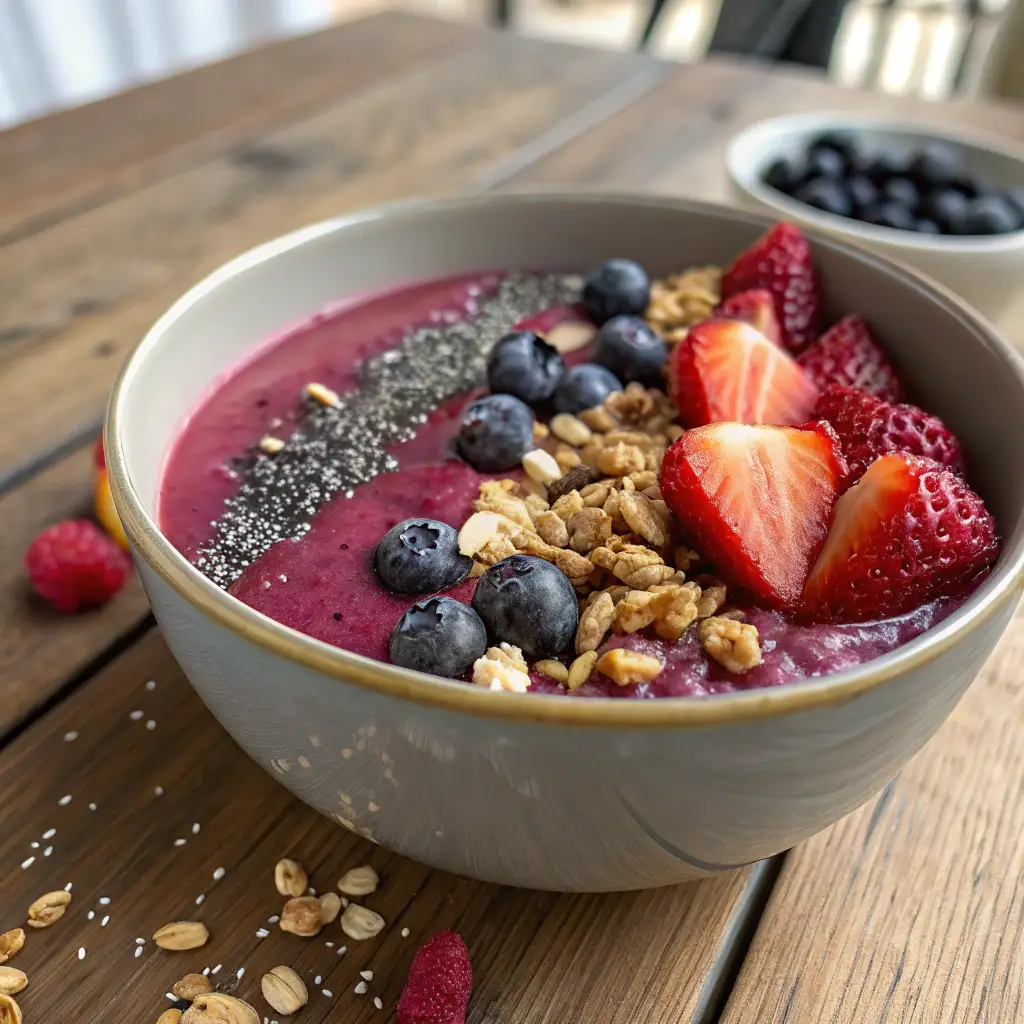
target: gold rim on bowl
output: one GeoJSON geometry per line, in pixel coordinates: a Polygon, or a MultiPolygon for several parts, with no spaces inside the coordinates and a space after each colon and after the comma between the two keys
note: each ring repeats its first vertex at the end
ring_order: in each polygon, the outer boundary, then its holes
{"type": "MultiPolygon", "coordinates": [[[[342,650],[287,627],[245,605],[209,581],[172,546],[142,504],[129,476],[120,439],[124,402],[138,367],[177,318],[187,309],[234,276],[323,235],[381,218],[486,205],[543,202],[633,204],[708,214],[767,227],[773,219],[693,201],[582,189],[569,192],[529,190],[508,193],[397,202],[350,214],[304,228],[254,248],[223,265],[181,297],[146,334],[122,366],[110,398],[104,436],[107,463],[115,507],[135,551],[180,596],[219,625],[289,661],[331,677],[396,698],[437,708],[506,720],[586,727],[655,728],[701,727],[747,721],[845,703],[902,673],[929,664],[983,623],[1017,593],[1024,581],[1024,528],[1006,542],[996,568],[975,594],[947,619],[918,638],[877,659],[832,675],[776,686],[701,697],[668,697],[646,700],[501,693],[408,670],[342,650]]],[[[925,282],[933,298],[954,314],[984,326],[987,342],[999,352],[1024,393],[1024,365],[1018,355],[975,313],[948,291],[914,272],[830,239],[814,238],[815,244],[837,250],[850,258],[878,266],[911,284],[925,282]]]]}

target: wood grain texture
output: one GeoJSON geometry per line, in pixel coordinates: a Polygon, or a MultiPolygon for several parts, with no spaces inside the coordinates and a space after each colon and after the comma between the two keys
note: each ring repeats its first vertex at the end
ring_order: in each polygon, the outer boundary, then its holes
{"type": "Polygon", "coordinates": [[[58,442],[100,413],[120,360],[164,309],[187,288],[226,259],[259,242],[312,221],[385,200],[466,186],[539,137],[566,138],[577,124],[586,125],[588,105],[602,103],[626,84],[652,82],[663,66],[647,58],[583,50],[480,31],[470,44],[235,151],[70,217],[55,226],[0,248],[0,402],[8,427],[0,436],[0,475],[24,461],[26,453],[58,442]]]}
{"type": "Polygon", "coordinates": [[[25,949],[11,962],[29,975],[29,987],[18,997],[28,1021],[88,1021],[98,1024],[151,1024],[166,1005],[163,993],[184,973],[224,964],[215,979],[268,1014],[258,983],[264,971],[282,962],[300,971],[312,994],[300,1018],[306,1023],[390,1020],[415,948],[433,932],[457,927],[473,953],[475,981],[469,1024],[504,1021],[528,1024],[575,1022],[678,1024],[696,1020],[714,985],[713,969],[759,869],[747,870],[676,888],[604,897],[566,896],[495,887],[434,872],[371,845],[302,805],[245,756],[220,728],[181,675],[155,630],[35,724],[0,754],[0,792],[4,792],[4,828],[0,834],[0,931],[22,924],[26,906],[40,894],[72,884],[73,900],[65,917],[45,931],[30,932],[25,949]],[[370,862],[382,877],[382,889],[363,901],[389,922],[383,935],[366,943],[346,940],[336,922],[312,940],[283,934],[267,920],[284,902],[273,889],[273,866],[286,854],[304,863],[313,885],[326,892],[346,869],[370,862]],[[136,936],[148,939],[165,922],[193,918],[206,922],[212,938],[202,950],[169,954],[148,941],[136,959],[136,936]],[[353,994],[361,970],[374,971],[366,997],[353,994]],[[379,1016],[370,1000],[379,994],[387,1012],[379,1016]],[[227,870],[221,882],[212,877],[219,866],[227,870]]]}
{"type": "Polygon", "coordinates": [[[117,96],[20,125],[0,135],[0,239],[20,234],[53,220],[71,208],[96,201],[159,174],[246,141],[320,106],[379,82],[429,56],[456,48],[473,37],[473,30],[455,24],[389,12],[379,16],[267,46],[227,60],[143,86],[117,96]]]}
{"type": "Polygon", "coordinates": [[[1024,828],[1024,687],[1020,668],[1024,654],[1024,605],[978,680],[934,739],[874,801],[789,854],[722,1020],[724,1024],[825,1024],[880,1020],[890,1024],[1003,1024],[1024,1019],[1024,849],[1020,838],[1024,828]]]}
{"type": "Polygon", "coordinates": [[[86,667],[104,649],[133,630],[144,618],[148,609],[146,598],[134,573],[124,591],[103,609],[77,615],[59,614],[31,592],[23,567],[24,554],[33,537],[43,528],[63,518],[88,517],[92,514],[93,449],[91,445],[62,460],[18,489],[0,497],[0,625],[0,739],[86,667]]]}

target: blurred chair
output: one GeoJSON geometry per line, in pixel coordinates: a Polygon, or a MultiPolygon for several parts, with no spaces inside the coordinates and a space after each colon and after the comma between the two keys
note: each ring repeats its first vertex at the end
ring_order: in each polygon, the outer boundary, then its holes
{"type": "Polygon", "coordinates": [[[981,76],[981,88],[988,93],[1005,99],[1024,100],[1024,0],[1014,0],[999,25],[995,39],[985,61],[981,76]]]}

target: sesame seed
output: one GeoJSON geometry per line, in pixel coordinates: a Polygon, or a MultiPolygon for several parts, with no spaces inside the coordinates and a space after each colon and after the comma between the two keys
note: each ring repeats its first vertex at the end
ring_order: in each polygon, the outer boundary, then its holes
{"type": "Polygon", "coordinates": [[[141,709],[137,709],[130,712],[129,716],[130,720],[134,722],[140,720],[144,717],[144,713],[141,709]]]}
{"type": "Polygon", "coordinates": [[[165,997],[172,1002],[176,1001],[176,997],[173,993],[169,991],[165,993],[165,997]]]}
{"type": "Polygon", "coordinates": [[[105,906],[111,904],[111,899],[107,896],[103,896],[98,899],[99,904],[105,906]]]}
{"type": "Polygon", "coordinates": [[[205,894],[201,893],[195,899],[195,905],[201,905],[205,900],[205,894]]]}
{"type": "Polygon", "coordinates": [[[109,915],[105,915],[102,919],[100,923],[100,927],[105,927],[110,919],[109,915]]]}
{"type": "Polygon", "coordinates": [[[141,937],[136,937],[135,941],[137,945],[142,946],[145,944],[145,939],[141,937]]]}
{"type": "Polygon", "coordinates": [[[143,946],[137,946],[134,954],[135,958],[139,958],[143,952],[143,946]]]}
{"type": "Polygon", "coordinates": [[[218,963],[215,967],[213,967],[210,973],[213,975],[217,974],[221,969],[223,965],[218,963]]]}
{"type": "Polygon", "coordinates": [[[49,828],[42,836],[42,840],[48,840],[52,838],[56,833],[56,828],[49,828]]]}
{"type": "Polygon", "coordinates": [[[88,809],[93,812],[97,810],[97,804],[93,802],[92,802],[88,804],[88,809]]]}
{"type": "Polygon", "coordinates": [[[329,940],[325,942],[325,946],[328,948],[334,948],[334,943],[329,940]]]}
{"type": "Polygon", "coordinates": [[[317,891],[314,887],[310,886],[307,889],[307,894],[311,896],[317,896],[317,891]]]}
{"type": "Polygon", "coordinates": [[[368,986],[364,981],[360,981],[354,988],[354,993],[358,995],[364,995],[368,990],[368,986]]]}
{"type": "Polygon", "coordinates": [[[336,955],[339,957],[344,956],[347,951],[347,945],[343,945],[337,949],[336,955]]]}
{"type": "Polygon", "coordinates": [[[73,883],[70,882],[65,885],[64,890],[64,891],[68,892],[72,892],[73,883]]]}
{"type": "Polygon", "coordinates": [[[78,732],[73,730],[64,734],[63,738],[65,742],[72,742],[78,738],[79,734],[78,732]]]}
{"type": "Polygon", "coordinates": [[[374,996],[373,1003],[376,1009],[379,1011],[383,1009],[383,1004],[381,998],[378,996],[374,996]]]}
{"type": "Polygon", "coordinates": [[[187,841],[185,838],[178,838],[174,840],[174,847],[180,847],[186,845],[187,841]]]}
{"type": "Polygon", "coordinates": [[[325,988],[322,991],[323,996],[329,999],[333,998],[333,992],[330,990],[325,988]]]}
{"type": "Polygon", "coordinates": [[[152,719],[148,720],[147,721],[145,726],[148,731],[153,731],[156,727],[156,721],[152,719]]]}
{"type": "Polygon", "coordinates": [[[78,952],[78,958],[80,961],[84,959],[86,955],[86,951],[85,947],[79,947],[78,952]]]}
{"type": "Polygon", "coordinates": [[[45,848],[43,852],[43,857],[48,857],[52,854],[54,847],[51,845],[45,848]]]}
{"type": "Polygon", "coordinates": [[[150,680],[145,683],[145,689],[151,692],[156,689],[157,684],[155,680],[150,680]]]}
{"type": "Polygon", "coordinates": [[[95,912],[93,910],[89,910],[87,914],[87,919],[91,921],[92,920],[93,920],[95,916],[95,912]]]}
{"type": "Polygon", "coordinates": [[[35,856],[30,856],[20,864],[23,870],[27,869],[33,865],[35,861],[35,856]]]}
{"type": "Polygon", "coordinates": [[[207,966],[208,967],[204,967],[203,971],[201,972],[203,976],[209,976],[210,972],[210,968],[207,966]]]}
{"type": "Polygon", "coordinates": [[[214,870],[213,874],[213,878],[215,881],[219,881],[225,877],[226,871],[224,867],[219,867],[214,870]]]}
{"type": "Polygon", "coordinates": [[[238,969],[235,976],[239,979],[243,978],[245,971],[244,967],[238,969]]]}
{"type": "Polygon", "coordinates": [[[256,934],[257,938],[261,939],[265,938],[269,935],[269,931],[265,928],[261,927],[257,929],[256,934]]]}
{"type": "Polygon", "coordinates": [[[30,848],[35,849],[39,849],[40,847],[40,843],[33,840],[30,844],[30,848]]]}
{"type": "Polygon", "coordinates": [[[367,981],[373,981],[373,970],[365,970],[360,972],[360,977],[367,981]]]}
{"type": "Polygon", "coordinates": [[[192,825],[192,834],[197,835],[200,833],[201,827],[198,822],[192,825]]]}
{"type": "Polygon", "coordinates": [[[58,805],[62,807],[69,805],[72,801],[73,797],[69,794],[59,798],[58,805]]]}
{"type": "Polygon", "coordinates": [[[158,785],[154,788],[154,794],[158,797],[164,795],[164,790],[162,786],[158,785]]]}
{"type": "Polygon", "coordinates": [[[410,934],[410,931],[408,927],[406,927],[401,930],[401,937],[408,938],[410,934]]]}
{"type": "Polygon", "coordinates": [[[269,924],[273,924],[277,923],[280,919],[278,915],[272,915],[267,919],[269,924]]]}

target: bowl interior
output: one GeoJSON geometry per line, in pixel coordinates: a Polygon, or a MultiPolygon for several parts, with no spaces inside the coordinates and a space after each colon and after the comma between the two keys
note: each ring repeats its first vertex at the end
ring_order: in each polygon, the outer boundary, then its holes
{"type": "Polygon", "coordinates": [[[884,121],[876,118],[845,115],[814,114],[778,118],[762,121],[742,131],[731,141],[727,155],[728,170],[735,183],[759,200],[813,222],[828,223],[830,230],[844,230],[850,234],[884,239],[890,243],[932,249],[946,247],[953,251],[976,247],[993,248],[1024,245],[1024,230],[998,236],[951,237],[947,236],[921,236],[838,217],[809,207],[766,185],[762,177],[770,165],[778,159],[800,156],[812,140],[825,131],[839,131],[849,135],[869,154],[885,150],[902,159],[929,142],[942,141],[957,149],[962,155],[964,170],[998,187],[1024,186],[1024,148],[995,136],[945,131],[941,128],[884,121]]]}
{"type": "MultiPolygon", "coordinates": [[[[637,258],[656,276],[697,264],[725,264],[766,229],[768,219],[710,206],[660,198],[576,194],[487,196],[394,206],[315,226],[258,248],[227,265],[187,294],[158,322],[132,357],[115,394],[116,436],[128,478],[145,515],[153,518],[163,460],[184,416],[233,363],[269,337],[347,296],[425,277],[496,268],[585,269],[610,255],[637,258]]],[[[814,241],[828,321],[856,311],[873,325],[920,404],[942,416],[964,443],[973,482],[987,500],[1008,543],[997,575],[1014,569],[1024,543],[1024,475],[1017,471],[1024,438],[1024,382],[1019,359],[995,338],[988,326],[951,295],[876,257],[826,240],[814,241]]]]}

